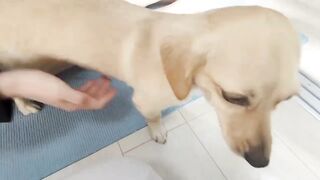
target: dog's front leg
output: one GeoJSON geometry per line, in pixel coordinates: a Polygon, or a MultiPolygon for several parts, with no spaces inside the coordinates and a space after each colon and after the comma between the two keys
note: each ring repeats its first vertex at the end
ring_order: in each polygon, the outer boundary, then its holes
{"type": "Polygon", "coordinates": [[[162,144],[166,143],[167,133],[167,131],[165,127],[161,122],[161,120],[160,116],[158,116],[154,118],[147,118],[147,121],[149,132],[153,140],[158,143],[162,144]]]}
{"type": "Polygon", "coordinates": [[[146,120],[151,138],[156,142],[162,144],[166,143],[167,133],[167,131],[165,127],[161,122],[161,110],[159,110],[151,103],[147,101],[143,98],[139,98],[136,94],[135,96],[134,94],[133,101],[137,108],[142,114],[146,119],[146,120]]]}

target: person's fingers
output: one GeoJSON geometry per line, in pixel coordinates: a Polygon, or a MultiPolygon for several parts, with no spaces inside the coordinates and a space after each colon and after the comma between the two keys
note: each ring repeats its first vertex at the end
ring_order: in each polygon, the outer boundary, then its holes
{"type": "Polygon", "coordinates": [[[83,110],[95,110],[103,108],[106,104],[110,102],[116,94],[117,93],[116,89],[112,88],[102,96],[97,99],[93,97],[88,96],[84,94],[83,95],[81,98],[81,103],[80,101],[75,103],[64,100],[60,100],[59,102],[55,103],[53,103],[53,106],[63,109],[70,112],[72,111],[83,110]]]}
{"type": "Polygon", "coordinates": [[[94,80],[92,84],[87,90],[83,91],[85,93],[91,96],[95,94],[100,88],[101,85],[100,80],[94,80]]]}
{"type": "Polygon", "coordinates": [[[101,78],[103,79],[111,82],[111,79],[107,76],[102,75],[101,78]]]}
{"type": "Polygon", "coordinates": [[[90,80],[88,81],[78,89],[81,91],[87,91],[88,89],[89,88],[93,85],[94,81],[95,80],[90,80]]]}
{"type": "MultiPolygon", "coordinates": [[[[82,90],[77,90],[70,87],[70,86],[66,84],[62,86],[59,87],[62,88],[58,91],[60,92],[58,97],[59,97],[60,100],[65,100],[63,101],[68,102],[71,104],[78,105],[83,104],[87,103],[85,102],[91,97],[86,94],[87,93],[80,91],[82,90]]],[[[87,89],[92,86],[89,84],[93,84],[90,82],[80,88],[87,89]],[[88,84],[90,85],[87,85],[88,84]]]]}
{"type": "Polygon", "coordinates": [[[97,98],[91,97],[86,100],[88,101],[83,101],[85,102],[81,105],[79,105],[80,110],[81,109],[92,110],[100,109],[104,107],[116,94],[116,90],[112,88],[102,96],[101,96],[97,98]]]}
{"type": "Polygon", "coordinates": [[[69,86],[65,87],[63,93],[66,97],[63,96],[59,97],[60,101],[56,103],[54,103],[51,105],[58,107],[67,111],[88,110],[98,109],[102,108],[115,96],[116,92],[116,90],[111,87],[110,84],[111,84],[109,79],[103,77],[97,80],[91,80],[86,83],[77,90],[73,89],[69,86]]]}
{"type": "Polygon", "coordinates": [[[54,102],[52,102],[51,106],[61,109],[62,109],[69,112],[77,110],[79,110],[79,105],[77,104],[72,103],[63,99],[60,99],[54,102]]]}
{"type": "Polygon", "coordinates": [[[98,99],[97,99],[95,107],[97,108],[95,109],[99,109],[102,108],[114,98],[117,93],[116,89],[112,88],[110,88],[109,91],[102,96],[98,99]]]}
{"type": "Polygon", "coordinates": [[[97,90],[96,94],[91,95],[95,97],[97,97],[95,98],[103,96],[105,94],[110,90],[111,86],[111,82],[109,80],[105,79],[101,79],[101,84],[100,89],[97,90]]]}
{"type": "Polygon", "coordinates": [[[90,94],[94,94],[99,90],[98,92],[104,92],[110,85],[110,80],[109,78],[105,76],[101,76],[99,79],[91,80],[88,81],[83,85],[79,88],[77,89],[83,92],[90,93],[90,94]]]}

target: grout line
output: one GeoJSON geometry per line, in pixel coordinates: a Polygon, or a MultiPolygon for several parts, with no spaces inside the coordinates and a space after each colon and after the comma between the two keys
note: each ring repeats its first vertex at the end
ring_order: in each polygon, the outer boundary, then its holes
{"type": "MultiPolygon", "coordinates": [[[[181,111],[177,111],[178,113],[182,118],[184,120],[183,123],[177,125],[169,129],[167,129],[167,133],[168,132],[172,131],[186,124],[187,123],[185,119],[180,112],[181,111]]],[[[165,124],[164,125],[165,127],[165,124]]]]}
{"type": "Polygon", "coordinates": [[[124,157],[124,153],[118,140],[117,143],[117,144],[121,152],[122,157],[124,157]]]}
{"type": "Polygon", "coordinates": [[[185,122],[185,123],[189,123],[188,122],[186,118],[180,110],[178,110],[179,114],[181,115],[185,122]]]}
{"type": "MultiPolygon", "coordinates": [[[[133,147],[126,151],[124,151],[124,154],[129,152],[139,147],[140,147],[145,144],[149,142],[152,142],[153,140],[154,139],[150,138],[146,141],[141,143],[136,146],[133,147]]],[[[170,132],[186,124],[187,123],[183,123],[181,124],[180,124],[174,127],[169,130],[166,131],[169,132],[170,132]]],[[[148,136],[150,136],[149,133],[148,136]]]]}
{"type": "MultiPolygon", "coordinates": [[[[181,111],[183,109],[185,108],[183,107],[182,107],[177,110],[182,116],[185,120],[187,122],[192,121],[205,114],[206,113],[211,112],[213,110],[215,112],[214,107],[210,105],[212,109],[212,110],[209,110],[201,113],[197,115],[189,120],[187,120],[187,119],[181,111]]],[[[200,100],[200,98],[204,98],[205,101],[207,101],[204,97],[204,96],[201,97],[195,100],[192,102],[190,102],[190,104],[196,102],[194,101],[200,100]]]]}
{"type": "Polygon", "coordinates": [[[179,114],[179,117],[180,115],[183,120],[183,123],[177,125],[169,129],[166,127],[166,122],[162,122],[162,123],[166,129],[167,131],[168,132],[173,130],[185,124],[186,124],[186,120],[185,119],[179,111],[174,112],[179,114]]]}
{"type": "Polygon", "coordinates": [[[193,119],[187,120],[186,118],[180,110],[178,110],[179,112],[185,120],[186,122],[193,121],[199,117],[209,112],[211,111],[206,111],[199,114],[192,118],[193,119]]]}
{"type": "Polygon", "coordinates": [[[281,137],[279,133],[275,130],[274,131],[275,138],[276,136],[282,144],[283,142],[283,144],[288,150],[292,152],[292,153],[297,159],[298,160],[303,164],[306,168],[307,169],[318,179],[320,180],[320,178],[316,172],[315,174],[315,171],[311,168],[310,167],[306,162],[302,160],[292,148],[292,147],[285,142],[281,137]]]}
{"type": "Polygon", "coordinates": [[[145,144],[152,141],[152,139],[150,139],[146,141],[134,147],[133,147],[123,153],[125,154],[133,150],[138,148],[139,147],[140,147],[145,144]]]}
{"type": "MultiPolygon", "coordinates": [[[[120,143],[118,143],[122,152],[123,152],[123,156],[125,153],[129,153],[128,152],[133,150],[149,142],[153,141],[152,137],[151,139],[150,137],[148,140],[137,145],[133,147],[126,151],[123,151],[121,148],[121,147],[120,143]]],[[[167,128],[167,132],[170,132],[186,124],[186,120],[182,117],[184,121],[183,123],[176,126],[172,128],[168,129],[167,128]]],[[[149,136],[150,136],[149,132],[148,135],[149,136]]],[[[181,114],[179,111],[178,114],[179,112],[181,116],[181,114]]],[[[144,127],[147,128],[149,127],[144,127]]],[[[131,134],[132,135],[135,133],[131,134]]]]}
{"type": "Polygon", "coordinates": [[[228,180],[227,176],[225,175],[223,171],[215,160],[211,155],[208,150],[204,145],[200,139],[194,131],[190,124],[189,123],[188,121],[187,124],[198,141],[207,153],[212,162],[214,163],[220,172],[226,180],[228,180]]]}
{"type": "Polygon", "coordinates": [[[169,132],[170,132],[186,124],[187,123],[183,123],[181,124],[180,124],[174,127],[169,130],[166,131],[169,132]]]}

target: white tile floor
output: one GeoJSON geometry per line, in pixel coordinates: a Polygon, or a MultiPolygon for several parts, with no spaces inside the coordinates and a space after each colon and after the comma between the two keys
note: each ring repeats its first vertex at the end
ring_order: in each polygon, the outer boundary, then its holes
{"type": "MultiPolygon", "coordinates": [[[[72,175],[98,164],[102,163],[111,157],[123,156],[132,157],[146,161],[166,180],[203,180],[210,179],[221,180],[225,179],[232,180],[307,180],[320,179],[320,121],[307,112],[299,103],[299,99],[295,98],[281,104],[273,114],[273,147],[270,165],[266,168],[260,169],[253,168],[241,158],[233,154],[226,145],[223,139],[218,126],[216,115],[213,109],[202,97],[168,116],[164,119],[166,127],[169,131],[167,144],[161,145],[155,143],[151,141],[146,128],[142,129],[131,135],[80,161],[54,174],[46,179],[72,179],[72,175]]],[[[314,27],[305,26],[305,20],[308,19],[308,25],[316,24],[319,20],[307,15],[320,14],[318,11],[307,11],[309,13],[301,13],[304,11],[297,11],[297,6],[302,10],[309,7],[302,6],[301,2],[307,2],[304,0],[263,1],[247,0],[216,1],[208,0],[181,0],[170,7],[164,8],[163,11],[180,13],[201,11],[207,9],[222,7],[235,4],[259,4],[274,8],[283,11],[293,19],[299,30],[303,31],[309,35],[314,36],[318,35],[316,31],[320,26],[314,27]]],[[[302,66],[316,78],[320,77],[317,65],[311,62],[312,56],[305,56],[305,60],[302,66]]],[[[127,0],[140,5],[145,5],[155,0],[127,0]]],[[[314,3],[313,10],[320,4],[315,1],[308,1],[307,6],[314,3]]],[[[315,53],[305,53],[313,56],[315,53]]],[[[91,179],[95,179],[93,173],[91,179]]],[[[320,44],[317,42],[310,42],[316,44],[320,44]]]]}
{"type": "MultiPolygon", "coordinates": [[[[102,163],[112,157],[123,156],[136,158],[147,162],[166,180],[203,180],[210,179],[221,180],[225,179],[232,180],[252,179],[271,180],[307,180],[320,179],[320,121],[316,119],[303,109],[297,98],[292,99],[280,105],[273,115],[273,134],[274,140],[270,166],[263,169],[256,169],[251,167],[246,161],[232,153],[225,143],[219,129],[216,116],[214,110],[202,97],[168,116],[164,119],[166,127],[169,129],[168,140],[167,144],[163,145],[157,144],[150,140],[146,127],[131,135],[82,160],[52,175],[47,179],[72,179],[72,176],[78,172],[83,171],[95,165],[102,163]]],[[[94,173],[92,177],[94,180],[94,173]]]]}

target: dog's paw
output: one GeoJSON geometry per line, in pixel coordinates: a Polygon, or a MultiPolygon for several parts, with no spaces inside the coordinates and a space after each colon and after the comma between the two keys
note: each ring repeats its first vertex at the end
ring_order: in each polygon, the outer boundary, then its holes
{"type": "Polygon", "coordinates": [[[27,115],[39,112],[42,108],[42,104],[37,102],[26,99],[16,98],[14,98],[15,103],[18,109],[23,115],[27,115]]]}
{"type": "Polygon", "coordinates": [[[151,138],[156,142],[160,144],[164,144],[166,143],[167,135],[167,131],[165,127],[158,121],[154,122],[148,122],[148,127],[150,134],[151,138]]]}

